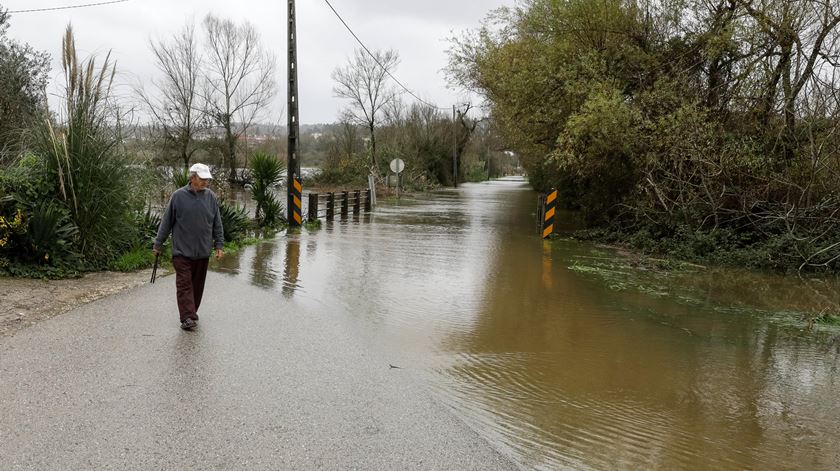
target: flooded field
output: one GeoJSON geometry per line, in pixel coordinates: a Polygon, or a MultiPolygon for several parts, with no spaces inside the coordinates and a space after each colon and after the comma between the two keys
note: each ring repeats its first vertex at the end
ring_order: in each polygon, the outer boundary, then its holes
{"type": "Polygon", "coordinates": [[[690,268],[670,272],[641,265],[614,251],[568,240],[541,241],[535,231],[536,196],[522,179],[510,179],[461,187],[395,201],[381,201],[375,213],[325,224],[321,229],[287,236],[244,250],[213,268],[323,311],[394,366],[423,374],[431,392],[495,446],[528,469],[837,469],[840,462],[840,358],[837,327],[808,324],[815,313],[838,309],[840,286],[836,280],[807,280],[732,270],[690,268]]]}

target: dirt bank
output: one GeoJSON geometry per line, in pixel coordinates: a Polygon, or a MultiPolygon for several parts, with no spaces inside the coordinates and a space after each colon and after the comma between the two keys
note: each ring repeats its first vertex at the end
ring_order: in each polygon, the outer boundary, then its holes
{"type": "MultiPolygon", "coordinates": [[[[80,278],[53,280],[21,279],[0,277],[0,337],[13,335],[17,332],[36,323],[64,313],[78,306],[109,295],[149,282],[152,269],[148,269],[130,273],[112,272],[90,273],[80,278]]],[[[158,269],[158,277],[167,274],[158,269]]]]}

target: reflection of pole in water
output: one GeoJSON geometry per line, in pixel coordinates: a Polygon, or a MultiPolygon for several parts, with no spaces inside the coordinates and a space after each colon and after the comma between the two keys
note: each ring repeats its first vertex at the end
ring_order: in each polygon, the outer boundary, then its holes
{"type": "Polygon", "coordinates": [[[283,277],[284,281],[282,289],[283,295],[288,298],[292,297],[297,286],[299,274],[300,256],[300,241],[291,239],[287,241],[284,273],[283,277]]]}
{"type": "Polygon", "coordinates": [[[271,263],[273,259],[276,246],[272,243],[263,243],[257,245],[254,250],[254,257],[252,261],[251,272],[251,284],[265,288],[274,288],[276,281],[276,276],[271,267],[271,263]]]}
{"type": "Polygon", "coordinates": [[[552,246],[550,241],[546,240],[543,240],[542,274],[542,281],[545,288],[552,288],[553,284],[552,271],[552,254],[551,250],[552,246]]]}

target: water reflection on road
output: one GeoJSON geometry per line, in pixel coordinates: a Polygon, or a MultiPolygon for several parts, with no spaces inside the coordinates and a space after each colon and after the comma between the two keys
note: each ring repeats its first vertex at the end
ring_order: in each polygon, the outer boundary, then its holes
{"type": "Polygon", "coordinates": [[[423,372],[433,393],[488,440],[527,468],[547,469],[682,468],[715,469],[836,469],[840,459],[838,353],[826,345],[827,335],[803,332],[799,323],[766,314],[768,310],[808,309],[821,302],[840,302],[830,282],[816,295],[797,281],[772,276],[724,271],[678,274],[631,274],[613,263],[617,254],[569,241],[542,242],[535,234],[535,197],[523,180],[511,179],[442,191],[396,202],[381,202],[375,213],[326,224],[318,231],[282,236],[225,259],[216,269],[299,302],[316,306],[359,338],[390,353],[391,362],[423,372]]]}

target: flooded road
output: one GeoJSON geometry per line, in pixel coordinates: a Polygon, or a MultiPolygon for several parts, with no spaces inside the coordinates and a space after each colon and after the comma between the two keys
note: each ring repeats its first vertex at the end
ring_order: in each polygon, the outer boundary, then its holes
{"type": "Polygon", "coordinates": [[[213,269],[329,314],[389,364],[421,374],[435,396],[500,450],[528,469],[838,469],[840,462],[840,357],[832,340],[840,331],[829,328],[806,331],[800,318],[815,310],[837,308],[837,282],[810,282],[745,272],[705,270],[670,272],[634,268],[610,251],[571,241],[542,242],[535,233],[536,196],[523,180],[509,179],[457,188],[381,204],[373,214],[324,224],[321,229],[277,238],[225,259],[213,269]]]}

